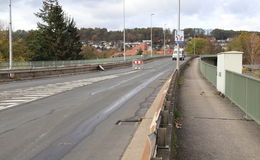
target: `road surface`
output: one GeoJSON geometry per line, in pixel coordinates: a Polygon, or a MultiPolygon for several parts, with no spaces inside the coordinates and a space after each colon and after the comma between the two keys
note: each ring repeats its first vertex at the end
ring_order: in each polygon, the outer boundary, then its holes
{"type": "Polygon", "coordinates": [[[90,73],[78,75],[27,81],[13,82],[0,84],[0,160],[6,160],[85,160],[89,159],[94,160],[115,160],[120,158],[131,139],[138,126],[138,121],[146,111],[158,91],[170,74],[174,71],[175,63],[171,58],[167,58],[154,61],[144,65],[144,70],[134,71],[130,68],[109,70],[110,71],[90,73]]]}

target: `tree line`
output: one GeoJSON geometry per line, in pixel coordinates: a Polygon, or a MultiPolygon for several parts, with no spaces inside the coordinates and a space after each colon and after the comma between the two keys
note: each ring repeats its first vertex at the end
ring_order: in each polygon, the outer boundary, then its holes
{"type": "MultiPolygon", "coordinates": [[[[82,42],[91,41],[107,41],[111,42],[122,41],[123,37],[123,31],[109,31],[105,28],[83,28],[79,29],[79,33],[82,42]]],[[[133,29],[126,29],[126,38],[128,42],[133,42],[145,40],[150,40],[151,32],[151,28],[135,28],[133,29]]],[[[163,28],[155,27],[153,29],[153,38],[154,43],[158,42],[164,38],[163,36],[164,34],[164,30],[163,28]]],[[[166,39],[174,40],[173,32],[169,29],[166,29],[165,31],[166,39]]]]}
{"type": "MultiPolygon", "coordinates": [[[[116,50],[110,50],[102,51],[85,44],[88,41],[96,42],[103,41],[113,42],[122,44],[123,35],[123,31],[110,31],[105,28],[84,28],[78,29],[74,20],[63,11],[62,7],[58,2],[58,0],[44,0],[42,7],[35,15],[41,20],[37,24],[37,29],[29,31],[18,30],[13,33],[13,52],[15,61],[27,61],[60,60],[71,60],[97,58],[105,58],[111,56],[114,52],[122,51],[122,47],[116,50]]],[[[252,47],[252,49],[248,49],[249,44],[246,43],[246,39],[252,43],[256,42],[255,46],[260,43],[258,42],[259,32],[251,32],[227,30],[216,29],[207,34],[207,30],[199,28],[187,28],[183,30],[187,39],[186,48],[187,53],[193,54],[195,50],[195,54],[214,54],[222,51],[222,48],[216,43],[211,41],[210,37],[214,37],[219,40],[230,38],[235,39],[228,44],[228,49],[234,49],[244,51],[248,57],[254,54],[255,57],[258,57],[258,51],[258,47],[252,47]]],[[[163,44],[164,32],[166,36],[167,44],[174,45],[174,30],[160,28],[158,27],[153,27],[153,42],[157,48],[161,49],[163,44]]],[[[127,42],[133,42],[146,40],[150,40],[151,28],[136,28],[132,29],[126,29],[126,36],[127,42]]],[[[3,25],[0,21],[0,61],[7,61],[9,57],[9,53],[8,30],[4,29],[3,25]]],[[[245,59],[246,62],[253,62],[253,57],[245,59]]]]}

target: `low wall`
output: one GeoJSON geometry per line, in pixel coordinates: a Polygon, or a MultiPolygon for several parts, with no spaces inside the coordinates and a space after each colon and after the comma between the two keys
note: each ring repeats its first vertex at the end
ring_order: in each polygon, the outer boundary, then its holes
{"type": "MultiPolygon", "coordinates": [[[[29,79],[47,77],[63,75],[76,74],[89,72],[93,71],[97,71],[99,70],[98,66],[101,65],[105,70],[108,69],[126,67],[128,67],[132,65],[132,61],[129,61],[125,62],[121,62],[109,63],[101,64],[85,65],[79,66],[59,67],[44,68],[34,69],[20,69],[8,70],[4,70],[0,71],[0,81],[7,81],[18,80],[29,79]],[[10,77],[11,74],[14,77],[10,77]]],[[[167,57],[161,57],[147,58],[142,61],[148,62],[152,61],[156,59],[166,58],[170,58],[166,56],[167,57]]]]}

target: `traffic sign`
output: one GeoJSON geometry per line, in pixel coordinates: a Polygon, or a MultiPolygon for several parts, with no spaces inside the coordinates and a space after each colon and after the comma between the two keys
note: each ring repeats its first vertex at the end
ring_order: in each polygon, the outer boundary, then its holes
{"type": "Polygon", "coordinates": [[[175,33],[175,42],[178,44],[183,44],[184,42],[184,31],[178,30],[176,30],[175,33]]]}

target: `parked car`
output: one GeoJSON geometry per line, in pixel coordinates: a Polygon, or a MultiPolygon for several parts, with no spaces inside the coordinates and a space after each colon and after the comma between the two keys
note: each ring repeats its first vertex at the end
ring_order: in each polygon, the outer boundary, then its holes
{"type": "MultiPolygon", "coordinates": [[[[181,48],[179,50],[179,58],[180,60],[184,60],[185,59],[185,55],[184,50],[185,49],[181,48]]],[[[179,49],[175,48],[172,55],[172,60],[177,60],[177,56],[178,50],[179,49]]]]}

